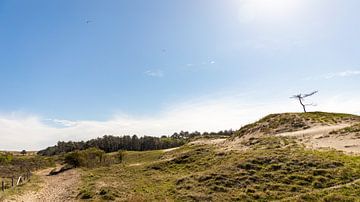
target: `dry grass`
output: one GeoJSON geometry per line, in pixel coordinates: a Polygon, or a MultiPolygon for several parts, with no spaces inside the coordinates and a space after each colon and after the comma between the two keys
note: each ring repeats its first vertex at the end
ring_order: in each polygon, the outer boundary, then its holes
{"type": "MultiPolygon", "coordinates": [[[[350,156],[334,151],[321,151],[306,150],[290,138],[278,137],[262,138],[250,145],[250,150],[244,151],[218,152],[214,146],[204,145],[184,146],[168,153],[157,151],[137,153],[129,152],[125,157],[127,163],[85,171],[83,182],[79,198],[88,198],[92,200],[147,201],[218,201],[252,201],[256,200],[267,201],[285,200],[296,195],[304,197],[316,190],[318,201],[332,199],[332,195],[326,191],[327,188],[348,183],[360,178],[360,157],[350,156]],[[135,163],[137,166],[128,166],[135,163]]],[[[349,187],[336,189],[337,197],[350,200],[360,190],[358,184],[349,187]]]]}

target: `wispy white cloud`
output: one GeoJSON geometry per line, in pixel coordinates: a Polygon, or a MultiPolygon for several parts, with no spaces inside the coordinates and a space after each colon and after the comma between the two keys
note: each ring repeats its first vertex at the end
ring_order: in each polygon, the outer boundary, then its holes
{"type": "Polygon", "coordinates": [[[159,69],[154,69],[156,70],[148,70],[144,72],[147,76],[154,77],[162,77],[164,76],[164,72],[163,71],[159,69]]]}
{"type": "MultiPolygon", "coordinates": [[[[215,131],[227,129],[237,129],[245,124],[256,120],[270,113],[274,113],[292,111],[300,111],[301,109],[297,102],[286,99],[279,101],[270,101],[266,103],[241,101],[245,99],[241,96],[231,95],[227,95],[220,98],[218,96],[208,97],[186,102],[171,104],[161,110],[156,115],[138,117],[125,114],[119,114],[106,121],[77,120],[73,121],[69,120],[50,119],[56,124],[62,124],[64,127],[59,127],[48,122],[44,122],[42,117],[35,115],[26,115],[22,114],[16,116],[0,115],[0,150],[19,149],[35,150],[43,148],[47,146],[55,144],[58,140],[85,140],[101,136],[106,134],[119,135],[130,135],[134,134],[143,135],[170,135],[174,132],[183,130],[194,131],[215,131]]],[[[360,113],[360,97],[337,96],[320,100],[316,99],[318,106],[310,109],[315,110],[354,113],[360,113]]]]}
{"type": "Polygon", "coordinates": [[[328,79],[342,78],[349,77],[360,76],[360,70],[344,70],[346,71],[334,72],[328,73],[316,76],[310,76],[303,78],[306,80],[315,80],[328,79]]]}
{"type": "Polygon", "coordinates": [[[73,121],[66,120],[56,119],[44,119],[43,122],[49,125],[61,128],[66,127],[71,127],[76,125],[77,123],[73,121]]]}
{"type": "Polygon", "coordinates": [[[185,69],[190,70],[195,70],[206,69],[210,68],[210,66],[214,67],[216,63],[216,61],[209,58],[209,60],[208,61],[204,61],[200,63],[186,63],[188,64],[184,65],[185,69]]]}
{"type": "Polygon", "coordinates": [[[345,71],[340,72],[325,74],[327,75],[323,75],[323,78],[328,79],[330,79],[338,77],[344,77],[359,76],[360,74],[360,70],[347,70],[345,71]]]}

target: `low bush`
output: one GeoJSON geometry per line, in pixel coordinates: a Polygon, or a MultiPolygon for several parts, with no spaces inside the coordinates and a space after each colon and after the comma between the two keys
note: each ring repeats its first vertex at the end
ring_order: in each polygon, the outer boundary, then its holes
{"type": "Polygon", "coordinates": [[[13,154],[9,153],[3,153],[1,154],[0,155],[0,177],[9,177],[21,175],[29,171],[33,171],[44,168],[51,167],[55,165],[55,163],[54,159],[50,157],[34,156],[14,156],[13,154]]]}
{"type": "Polygon", "coordinates": [[[102,166],[106,166],[117,163],[121,163],[123,158],[123,152],[121,151],[117,152],[114,156],[114,154],[106,154],[104,151],[97,148],[92,148],[84,150],[71,152],[65,155],[65,163],[74,167],[85,167],[92,168],[102,166]]]}

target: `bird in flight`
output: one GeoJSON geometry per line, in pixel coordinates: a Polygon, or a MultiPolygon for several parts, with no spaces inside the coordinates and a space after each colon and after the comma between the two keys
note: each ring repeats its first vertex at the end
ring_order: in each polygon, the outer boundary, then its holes
{"type": "Polygon", "coordinates": [[[94,22],[91,20],[86,20],[85,23],[88,24],[94,22]]]}

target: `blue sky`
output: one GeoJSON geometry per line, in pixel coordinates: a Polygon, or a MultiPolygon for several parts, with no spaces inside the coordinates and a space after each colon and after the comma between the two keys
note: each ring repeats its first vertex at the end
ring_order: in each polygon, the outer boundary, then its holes
{"type": "Polygon", "coordinates": [[[12,149],[5,145],[16,143],[19,148],[39,149],[58,140],[85,139],[110,134],[120,135],[125,134],[155,135],[170,134],[178,130],[215,130],[237,128],[268,113],[301,110],[295,101],[288,99],[292,95],[301,92],[320,91],[310,100],[318,105],[311,110],[336,111],[360,114],[359,94],[360,64],[358,54],[360,50],[360,24],[358,10],[360,2],[355,0],[254,0],[152,0],[121,1],[113,0],[102,1],[94,0],[36,0],[32,1],[0,0],[0,148],[12,149]],[[32,141],[21,142],[24,136],[32,137],[32,141]]]}

